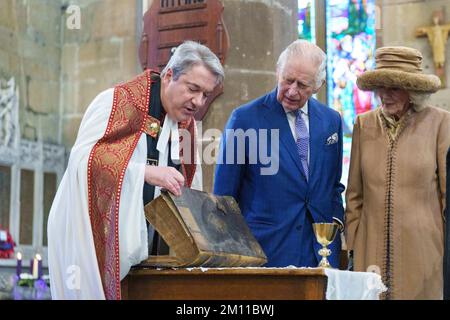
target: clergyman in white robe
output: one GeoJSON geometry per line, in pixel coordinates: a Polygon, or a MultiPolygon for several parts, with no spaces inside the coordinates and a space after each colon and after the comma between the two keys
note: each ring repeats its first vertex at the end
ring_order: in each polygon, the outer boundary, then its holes
{"type": "MultiPolygon", "coordinates": [[[[48,257],[50,276],[51,293],[53,299],[105,299],[105,294],[103,288],[97,261],[88,206],[88,160],[92,149],[97,142],[105,133],[113,104],[114,89],[110,88],[98,95],[89,106],[82,120],[76,141],[71,151],[67,168],[57,192],[49,215],[48,226],[48,257]]],[[[147,155],[146,135],[142,134],[128,164],[124,176],[120,199],[119,216],[119,233],[120,281],[126,276],[132,266],[138,264],[148,257],[148,236],[144,213],[143,198],[144,175],[147,155]]],[[[202,178],[201,165],[197,164],[191,188],[202,190],[202,178]]],[[[162,129],[161,136],[169,137],[168,131],[174,136],[176,127],[173,121],[165,121],[162,129]]],[[[168,152],[163,142],[158,145],[160,165],[167,162],[168,152]]],[[[159,194],[158,186],[155,190],[155,195],[159,194]]]]}

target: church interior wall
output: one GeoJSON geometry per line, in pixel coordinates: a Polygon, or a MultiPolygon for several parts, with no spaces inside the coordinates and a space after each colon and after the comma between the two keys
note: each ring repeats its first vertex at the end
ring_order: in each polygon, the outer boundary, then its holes
{"type": "Polygon", "coordinates": [[[21,1],[5,0],[0,3],[0,74],[2,78],[7,79],[14,77],[19,88],[20,114],[20,126],[23,137],[32,140],[41,139],[50,142],[57,143],[59,139],[57,134],[59,119],[60,65],[61,47],[60,43],[61,31],[61,8],[50,1],[21,1]],[[46,19],[41,18],[45,14],[46,19]]]}
{"type": "Polygon", "coordinates": [[[64,28],[61,63],[62,117],[61,121],[62,133],[61,141],[69,149],[74,143],[77,131],[83,115],[88,106],[98,93],[119,83],[129,80],[141,71],[137,58],[136,17],[138,1],[134,0],[119,1],[109,0],[77,0],[69,3],[79,5],[81,9],[81,30],[64,28]]]}
{"type": "MultiPolygon", "coordinates": [[[[450,1],[446,0],[381,0],[382,8],[382,16],[381,43],[383,46],[398,45],[409,46],[417,49],[423,53],[423,73],[435,74],[432,49],[426,37],[416,37],[415,32],[417,28],[427,26],[433,25],[432,16],[434,11],[441,11],[444,15],[444,24],[450,23],[450,1]]],[[[445,72],[447,76],[446,80],[447,84],[445,88],[430,96],[430,104],[450,111],[450,47],[447,41],[446,52],[446,61],[445,72]]]]}
{"type": "MultiPolygon", "coordinates": [[[[0,165],[4,168],[10,168],[11,187],[10,191],[12,202],[0,204],[8,206],[3,212],[13,212],[9,219],[10,229],[18,245],[16,249],[24,254],[24,272],[28,272],[28,260],[37,253],[41,254],[46,268],[46,241],[45,226],[49,208],[49,198],[53,198],[57,183],[61,180],[62,174],[58,168],[50,168],[50,172],[40,158],[49,154],[47,150],[63,150],[62,158],[64,163],[64,149],[69,152],[75,140],[81,119],[90,102],[100,92],[116,84],[130,79],[140,71],[137,55],[137,17],[141,0],[116,1],[112,0],[84,0],[56,1],[52,0],[28,1],[2,0],[0,4],[0,78],[4,80],[14,79],[19,97],[18,101],[20,136],[19,149],[9,150],[21,160],[19,165],[12,163],[16,160],[0,156],[0,165]],[[70,16],[66,11],[69,5],[74,5],[81,9],[80,28],[70,29],[66,22],[70,16]],[[34,192],[25,194],[26,186],[19,186],[27,176],[25,172],[30,174],[34,192]],[[54,170],[58,171],[52,187],[48,187],[47,175],[54,170]],[[29,147],[29,156],[26,160],[22,158],[23,140],[29,147]],[[31,214],[17,215],[25,206],[31,214]]],[[[14,270],[15,261],[0,259],[0,297],[3,288],[10,282],[2,275],[7,274],[14,270]]],[[[48,159],[47,164],[54,163],[54,159],[48,159]]],[[[57,153],[59,161],[61,154],[57,153]]]]}

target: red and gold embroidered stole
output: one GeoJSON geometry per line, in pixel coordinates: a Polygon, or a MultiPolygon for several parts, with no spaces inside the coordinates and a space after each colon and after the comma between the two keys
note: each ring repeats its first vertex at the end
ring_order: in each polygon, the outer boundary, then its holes
{"type": "MultiPolygon", "coordinates": [[[[119,241],[119,215],[120,197],[124,175],[130,159],[143,132],[149,134],[148,128],[155,119],[149,116],[147,108],[150,100],[150,88],[153,81],[150,74],[154,72],[148,70],[129,82],[115,87],[112,109],[104,136],[97,142],[91,151],[88,164],[88,189],[89,211],[98,265],[106,299],[121,299],[120,278],[119,241]]],[[[179,128],[188,130],[194,139],[191,139],[191,159],[183,159],[182,150],[179,156],[182,160],[182,172],[185,177],[187,186],[191,186],[196,166],[194,161],[196,152],[195,122],[193,118],[188,121],[179,124],[179,128]]]]}

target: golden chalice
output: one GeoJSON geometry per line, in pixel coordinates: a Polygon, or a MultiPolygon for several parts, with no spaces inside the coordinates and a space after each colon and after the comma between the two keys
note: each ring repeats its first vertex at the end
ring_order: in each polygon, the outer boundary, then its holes
{"type": "Polygon", "coordinates": [[[331,244],[334,240],[336,235],[339,228],[338,224],[334,223],[313,223],[313,228],[317,241],[323,246],[318,252],[322,258],[318,266],[319,267],[328,268],[332,268],[327,258],[327,257],[331,255],[331,250],[326,247],[331,244]]]}

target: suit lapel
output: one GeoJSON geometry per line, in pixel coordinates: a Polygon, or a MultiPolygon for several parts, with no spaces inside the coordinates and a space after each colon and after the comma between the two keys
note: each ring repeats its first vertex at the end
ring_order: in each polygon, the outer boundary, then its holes
{"type": "Polygon", "coordinates": [[[322,126],[320,106],[317,101],[312,98],[308,100],[309,123],[309,127],[310,143],[309,142],[310,149],[309,172],[309,178],[311,183],[314,174],[318,165],[319,157],[321,150],[322,146],[321,139],[323,130],[322,126]]]}
{"type": "MultiPolygon", "coordinates": [[[[304,172],[301,163],[300,158],[297,152],[297,147],[292,134],[288,121],[287,117],[281,104],[277,101],[276,96],[277,92],[276,89],[269,94],[264,102],[264,116],[265,120],[268,125],[267,128],[274,129],[279,129],[280,140],[295,164],[298,170],[302,173],[304,178],[304,172]]],[[[282,159],[280,153],[280,162],[285,160],[282,159]]]]}

